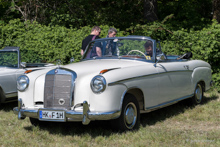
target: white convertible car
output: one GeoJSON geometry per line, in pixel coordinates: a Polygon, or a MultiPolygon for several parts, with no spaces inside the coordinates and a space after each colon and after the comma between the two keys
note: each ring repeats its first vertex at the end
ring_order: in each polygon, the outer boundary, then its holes
{"type": "Polygon", "coordinates": [[[0,50],[0,104],[3,103],[5,103],[17,100],[17,78],[22,75],[23,75],[27,68],[29,69],[36,70],[47,67],[52,65],[54,64],[38,63],[37,64],[35,63],[33,64],[21,62],[21,59],[19,47],[5,47],[4,49],[0,50]]]}
{"type": "Polygon", "coordinates": [[[87,49],[80,62],[62,66],[58,66],[53,69],[47,69],[35,71],[21,76],[17,79],[18,97],[18,107],[14,108],[14,113],[17,114],[19,119],[30,118],[30,122],[34,125],[39,125],[46,121],[66,122],[69,121],[80,121],[85,125],[91,121],[100,120],[111,120],[114,127],[123,131],[128,130],[137,129],[140,124],[140,113],[149,112],[175,103],[182,100],[189,98],[193,104],[200,104],[203,99],[203,92],[207,90],[212,86],[211,73],[211,67],[208,63],[198,60],[190,60],[190,54],[185,54],[182,56],[167,56],[163,54],[160,47],[160,43],[148,37],[142,36],[128,36],[124,37],[106,38],[94,40],[88,45],[87,49]]]}

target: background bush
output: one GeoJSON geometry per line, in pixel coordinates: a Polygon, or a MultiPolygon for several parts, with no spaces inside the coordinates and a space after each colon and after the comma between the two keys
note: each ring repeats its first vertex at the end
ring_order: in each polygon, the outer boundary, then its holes
{"type": "MultiPolygon", "coordinates": [[[[90,34],[92,27],[87,26],[77,30],[73,28],[69,29],[61,26],[47,26],[36,23],[38,22],[32,23],[28,22],[24,23],[19,20],[20,19],[16,19],[10,21],[7,25],[0,24],[0,31],[1,35],[0,40],[0,48],[4,48],[6,46],[19,46],[22,54],[22,60],[25,62],[36,62],[40,60],[47,62],[55,62],[59,59],[65,64],[69,63],[70,57],[74,57],[76,62],[80,60],[81,58],[80,52],[81,48],[81,42],[86,36],[90,34]]],[[[102,32],[101,37],[106,37],[109,27],[110,26],[99,26],[102,28],[102,32]]],[[[121,31],[118,31],[118,35],[122,36],[123,35],[121,31]]]]}
{"type": "MultiPolygon", "coordinates": [[[[92,27],[88,26],[83,27],[79,29],[62,27],[63,26],[48,26],[42,25],[36,22],[32,23],[28,22],[22,22],[18,19],[14,19],[16,20],[11,20],[8,24],[0,23],[0,47],[1,49],[7,46],[16,46],[20,47],[22,59],[23,62],[39,62],[39,60],[46,62],[55,62],[59,59],[65,64],[69,63],[71,57],[74,57],[75,61],[76,62],[80,61],[81,57],[80,53],[82,40],[88,35],[89,35],[92,27]]],[[[139,35],[150,36],[150,37],[161,41],[163,51],[167,54],[171,54],[180,55],[186,52],[193,52],[193,59],[203,60],[207,62],[212,66],[213,80],[215,81],[218,91],[220,91],[220,68],[219,64],[220,60],[220,24],[214,22],[209,26],[201,30],[193,30],[195,29],[188,30],[184,29],[175,31],[172,31],[169,27],[164,24],[169,17],[173,17],[171,15],[166,18],[161,23],[155,22],[149,25],[137,25],[133,27],[129,28],[124,31],[118,30],[117,36],[135,35],[139,35]]],[[[102,29],[101,38],[106,37],[108,30],[110,26],[104,25],[106,26],[100,26],[102,29]]]]}

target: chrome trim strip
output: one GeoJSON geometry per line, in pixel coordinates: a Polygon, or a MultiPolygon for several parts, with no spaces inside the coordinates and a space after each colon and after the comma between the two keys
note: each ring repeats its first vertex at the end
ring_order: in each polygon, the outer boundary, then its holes
{"type": "Polygon", "coordinates": [[[108,86],[112,86],[116,84],[120,84],[120,82],[122,82],[135,79],[146,77],[150,76],[159,75],[167,73],[180,72],[193,72],[193,70],[181,70],[177,71],[172,71],[166,72],[156,73],[145,75],[134,77],[129,78],[120,80],[113,82],[109,83],[108,86]]]}
{"type": "Polygon", "coordinates": [[[17,95],[18,97],[17,92],[13,92],[9,93],[5,93],[6,99],[12,97],[16,97],[17,95]]]}
{"type": "Polygon", "coordinates": [[[162,103],[158,105],[150,107],[147,107],[145,108],[147,112],[155,110],[160,108],[165,107],[178,102],[179,101],[192,97],[194,94],[193,94],[180,98],[170,101],[162,103]]]}
{"type": "MultiPolygon", "coordinates": [[[[66,118],[65,121],[69,121],[67,120],[74,121],[82,121],[83,124],[86,125],[92,120],[108,120],[117,118],[120,116],[121,112],[120,110],[116,111],[106,112],[89,111],[89,106],[87,101],[84,101],[83,104],[83,111],[65,110],[64,108],[63,110],[65,113],[66,118]]],[[[18,117],[18,119],[23,119],[26,117],[39,118],[39,110],[57,110],[61,111],[63,109],[50,109],[42,108],[32,109],[28,109],[22,108],[22,101],[23,100],[19,99],[19,105],[13,109],[14,114],[15,114],[22,117],[18,117]]],[[[57,120],[45,120],[48,121],[59,121],[57,120]]]]}

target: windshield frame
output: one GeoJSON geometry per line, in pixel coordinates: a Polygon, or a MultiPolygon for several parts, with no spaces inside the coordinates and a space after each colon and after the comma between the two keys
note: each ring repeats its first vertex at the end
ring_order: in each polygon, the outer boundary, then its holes
{"type": "Polygon", "coordinates": [[[118,37],[106,38],[96,39],[90,42],[86,48],[85,53],[83,55],[81,60],[83,61],[86,60],[103,59],[125,59],[134,60],[138,60],[146,62],[154,62],[155,64],[156,60],[156,41],[153,39],[149,37],[143,36],[127,36],[125,37],[118,37]],[[148,40],[152,41],[153,47],[152,45],[153,49],[153,53],[151,59],[152,60],[148,60],[141,58],[143,59],[139,58],[131,58],[119,56],[114,56],[116,57],[111,56],[107,57],[109,56],[96,57],[90,58],[86,58],[86,56],[89,50],[89,47],[91,43],[100,42],[108,41],[110,40],[141,40],[139,41],[144,40],[148,40]]]}

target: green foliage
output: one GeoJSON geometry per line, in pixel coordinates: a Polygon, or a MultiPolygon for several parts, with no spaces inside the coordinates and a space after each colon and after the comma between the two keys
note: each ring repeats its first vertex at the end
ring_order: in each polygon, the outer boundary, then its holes
{"type": "Polygon", "coordinates": [[[144,56],[138,52],[134,51],[131,50],[138,50],[143,52],[144,54],[145,52],[144,44],[146,43],[146,39],[145,41],[141,40],[140,41],[138,40],[122,40],[119,42],[118,43],[124,44],[120,47],[118,47],[120,51],[120,55],[127,55],[129,53],[131,55],[137,55],[144,56]]]}
{"type": "Polygon", "coordinates": [[[20,17],[19,13],[18,11],[14,11],[14,9],[11,9],[10,11],[10,7],[13,6],[13,2],[12,4],[11,1],[7,0],[0,0],[0,24],[3,23],[8,23],[11,19],[15,19],[20,17]]]}
{"type": "MultiPolygon", "coordinates": [[[[60,26],[48,26],[42,25],[36,22],[32,23],[28,21],[24,23],[17,19],[15,20],[11,20],[7,25],[1,24],[0,27],[0,48],[4,48],[6,46],[16,46],[20,47],[21,53],[21,57],[23,62],[39,62],[39,60],[46,62],[55,62],[59,59],[65,64],[69,63],[71,57],[74,57],[76,63],[78,61],[81,59],[80,51],[81,49],[81,42],[86,36],[90,34],[92,28],[87,26],[80,29],[68,28],[60,26]]],[[[106,37],[109,27],[110,26],[99,26],[103,29],[100,37],[106,37]]],[[[118,35],[122,36],[123,32],[118,30],[118,35]]]]}
{"type": "Polygon", "coordinates": [[[218,71],[218,72],[212,75],[213,80],[215,83],[214,84],[215,89],[216,88],[219,93],[220,93],[220,71],[218,71]]]}
{"type": "MultiPolygon", "coordinates": [[[[78,28],[85,26],[103,25],[114,26],[123,30],[131,26],[135,26],[138,24],[146,24],[147,20],[145,17],[146,9],[144,6],[147,2],[142,0],[131,0],[127,1],[111,0],[93,0],[92,2],[89,0],[54,0],[48,1],[30,0],[21,0],[13,2],[9,0],[2,1],[0,3],[0,20],[8,23],[10,19],[20,18],[24,20],[23,16],[28,17],[25,19],[33,20],[37,20],[38,23],[47,25],[56,26],[56,25],[63,26],[69,28],[71,27],[78,28]]],[[[158,20],[161,21],[165,17],[173,13],[175,17],[167,22],[172,28],[173,30],[177,30],[181,28],[190,29],[188,28],[200,29],[211,23],[212,1],[213,0],[157,0],[157,6],[151,6],[156,9],[157,13],[158,20]]]]}
{"type": "Polygon", "coordinates": [[[4,52],[0,52],[0,66],[13,67],[18,67],[18,55],[17,51],[13,51],[9,52],[10,51],[6,51],[4,52]]]}
{"type": "Polygon", "coordinates": [[[168,15],[170,14],[174,14],[175,17],[167,22],[171,27],[172,25],[173,30],[179,30],[180,28],[191,29],[191,28],[196,29],[200,29],[204,27],[208,24],[210,24],[212,17],[211,13],[212,11],[212,0],[157,0],[158,4],[158,18],[162,19],[168,15]]]}

